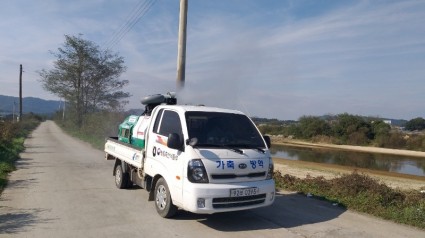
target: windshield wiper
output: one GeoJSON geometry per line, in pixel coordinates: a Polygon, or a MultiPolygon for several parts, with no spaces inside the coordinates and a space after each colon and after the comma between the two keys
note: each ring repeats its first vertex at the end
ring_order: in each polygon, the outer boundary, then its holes
{"type": "Polygon", "coordinates": [[[196,144],[196,147],[215,147],[227,149],[240,154],[244,154],[243,150],[242,150],[238,148],[234,148],[236,147],[226,145],[218,144],[196,144]]]}
{"type": "Polygon", "coordinates": [[[258,152],[264,153],[266,152],[263,148],[247,144],[232,144],[227,146],[236,147],[242,148],[253,149],[260,151],[258,152]]]}
{"type": "Polygon", "coordinates": [[[255,149],[259,151],[264,154],[266,151],[263,149],[259,147],[255,147],[252,149],[255,149]]]}
{"type": "Polygon", "coordinates": [[[224,145],[222,145],[222,147],[230,150],[240,154],[244,154],[243,150],[242,150],[238,148],[231,147],[224,145]]]}

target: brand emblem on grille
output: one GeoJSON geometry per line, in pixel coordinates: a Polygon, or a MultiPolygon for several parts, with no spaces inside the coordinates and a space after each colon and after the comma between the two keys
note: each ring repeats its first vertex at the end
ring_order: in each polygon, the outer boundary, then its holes
{"type": "Polygon", "coordinates": [[[237,166],[241,169],[243,169],[247,168],[247,164],[243,163],[242,163],[237,166]]]}

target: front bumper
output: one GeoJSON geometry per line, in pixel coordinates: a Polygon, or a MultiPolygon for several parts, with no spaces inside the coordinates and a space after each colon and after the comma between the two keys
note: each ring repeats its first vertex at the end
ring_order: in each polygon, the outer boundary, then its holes
{"type": "Polygon", "coordinates": [[[186,185],[183,192],[183,209],[195,213],[210,214],[220,212],[225,212],[251,209],[270,205],[274,202],[275,196],[275,183],[273,179],[269,180],[223,184],[198,184],[187,181],[186,185]],[[230,197],[230,189],[250,188],[255,187],[259,188],[258,194],[252,196],[236,197],[230,197]]]}

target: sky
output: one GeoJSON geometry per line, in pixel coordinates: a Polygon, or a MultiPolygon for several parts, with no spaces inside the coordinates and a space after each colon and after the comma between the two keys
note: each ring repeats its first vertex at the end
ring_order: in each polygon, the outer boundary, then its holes
{"type": "Polygon", "coordinates": [[[129,85],[123,89],[131,94],[127,108],[141,108],[140,99],[148,95],[177,91],[179,104],[201,104],[240,110],[250,116],[294,120],[305,115],[319,116],[329,114],[348,113],[358,115],[410,120],[417,117],[425,117],[425,0],[386,1],[376,0],[363,1],[299,0],[189,0],[187,30],[186,75],[185,87],[178,92],[176,84],[179,0],[2,0],[0,10],[0,95],[19,96],[19,65],[23,64],[23,97],[37,97],[49,100],[60,100],[57,96],[43,90],[38,72],[43,69],[53,69],[53,64],[56,59],[52,54],[65,43],[65,35],[80,35],[103,48],[108,48],[123,57],[127,68],[120,78],[129,81],[129,85]],[[141,17],[118,41],[116,36],[138,7],[151,3],[142,13],[141,17]]]}

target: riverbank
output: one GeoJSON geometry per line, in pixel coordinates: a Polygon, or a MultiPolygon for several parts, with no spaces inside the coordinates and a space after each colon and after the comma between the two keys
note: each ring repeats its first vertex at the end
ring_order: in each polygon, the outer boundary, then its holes
{"type": "MultiPolygon", "coordinates": [[[[356,171],[360,173],[364,173],[384,183],[393,188],[421,190],[425,190],[425,177],[381,171],[366,169],[343,166],[302,161],[298,161],[274,158],[275,170],[279,170],[283,174],[287,174],[302,178],[309,176],[315,177],[322,176],[327,179],[331,179],[344,174],[348,174],[356,171]]],[[[381,148],[356,146],[321,144],[317,144],[292,140],[273,140],[273,144],[280,145],[285,145],[305,147],[339,149],[375,153],[377,153],[423,157],[425,161],[425,152],[398,150],[381,148]]]]}
{"type": "Polygon", "coordinates": [[[343,145],[339,145],[320,143],[313,143],[302,141],[289,139],[279,138],[273,138],[272,141],[273,144],[277,144],[295,146],[307,147],[318,148],[329,148],[333,149],[353,151],[373,153],[377,153],[395,155],[400,155],[417,157],[421,157],[425,159],[425,152],[408,150],[395,149],[383,148],[367,146],[361,146],[343,145]]]}

